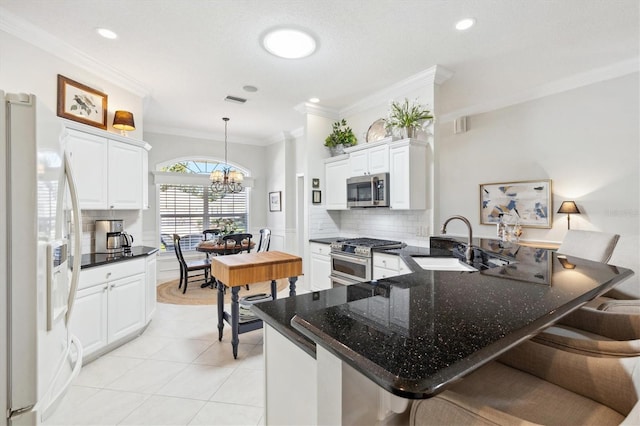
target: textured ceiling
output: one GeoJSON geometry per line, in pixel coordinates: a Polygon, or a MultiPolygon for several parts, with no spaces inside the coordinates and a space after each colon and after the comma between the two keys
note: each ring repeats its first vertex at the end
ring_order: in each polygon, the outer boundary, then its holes
{"type": "Polygon", "coordinates": [[[321,98],[320,106],[340,110],[379,90],[437,64],[454,72],[454,77],[446,83],[446,96],[440,100],[440,113],[447,113],[595,69],[639,56],[639,2],[635,0],[361,0],[179,0],[0,0],[0,6],[11,14],[25,20],[143,85],[148,92],[144,115],[145,131],[192,134],[220,134],[223,128],[222,115],[233,118],[228,140],[263,144],[276,135],[302,127],[304,117],[293,108],[313,96],[321,98]],[[318,52],[302,60],[283,60],[270,55],[260,45],[261,35],[269,28],[291,24],[309,30],[319,40],[318,52]],[[467,32],[457,32],[452,27],[459,18],[476,17],[477,25],[467,32]],[[116,41],[104,40],[95,34],[96,27],[108,27],[120,35],[116,41]],[[242,106],[223,101],[226,95],[245,97],[249,101],[242,106]],[[243,92],[243,85],[255,85],[259,90],[255,93],[243,92]]]}

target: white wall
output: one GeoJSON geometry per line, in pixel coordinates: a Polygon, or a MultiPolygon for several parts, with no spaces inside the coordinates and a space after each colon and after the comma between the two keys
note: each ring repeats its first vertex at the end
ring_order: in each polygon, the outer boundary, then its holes
{"type": "MultiPolygon", "coordinates": [[[[248,171],[250,176],[255,180],[253,186],[249,191],[249,232],[255,233],[266,224],[267,199],[265,193],[267,174],[266,160],[268,151],[263,147],[228,143],[228,163],[248,171]]],[[[146,141],[152,146],[149,156],[149,171],[156,170],[157,166],[173,160],[198,158],[216,160],[224,160],[224,141],[218,141],[171,135],[152,133],[147,132],[144,136],[146,141]]],[[[159,212],[157,206],[157,189],[151,178],[149,185],[149,201],[151,208],[143,213],[144,233],[145,244],[156,246],[158,237],[158,226],[159,212]]]]}
{"type": "MultiPolygon", "coordinates": [[[[452,122],[438,126],[439,197],[436,204],[440,220],[454,214],[462,214],[472,221],[475,236],[495,237],[495,226],[480,225],[479,210],[479,184],[484,183],[544,179],[551,179],[553,187],[553,225],[551,229],[525,228],[523,239],[561,242],[566,232],[566,215],[555,213],[563,200],[575,200],[583,214],[571,216],[571,228],[616,233],[622,235],[611,263],[628,267],[639,273],[640,180],[639,89],[639,73],[598,83],[494,111],[473,116],[468,119],[468,132],[454,135],[452,122]]],[[[452,221],[449,231],[464,234],[464,228],[452,221]]],[[[454,79],[441,87],[445,97],[447,85],[455,85],[454,79]]],[[[625,285],[637,285],[637,276],[625,285]]]]}
{"type": "Polygon", "coordinates": [[[142,139],[143,129],[143,105],[142,98],[123,89],[117,85],[105,80],[86,70],[4,32],[0,31],[0,85],[5,92],[19,92],[34,93],[52,111],[56,112],[57,98],[57,75],[60,74],[107,94],[108,98],[108,115],[107,119],[108,131],[119,134],[118,130],[112,128],[113,114],[116,109],[130,110],[134,115],[137,130],[128,133],[131,138],[142,139]]]}

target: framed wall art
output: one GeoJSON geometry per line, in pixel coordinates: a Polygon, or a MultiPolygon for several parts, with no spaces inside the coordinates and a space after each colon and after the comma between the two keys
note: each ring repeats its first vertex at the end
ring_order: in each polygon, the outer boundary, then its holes
{"type": "Polygon", "coordinates": [[[107,102],[108,96],[104,93],[58,74],[57,91],[57,115],[64,118],[86,124],[103,129],[107,130],[107,102]]]}
{"type": "Polygon", "coordinates": [[[319,190],[313,190],[312,193],[312,203],[315,204],[320,204],[321,202],[321,191],[319,190]]]}
{"type": "Polygon", "coordinates": [[[312,181],[312,188],[319,188],[320,183],[319,178],[313,178],[312,181]]]}
{"type": "Polygon", "coordinates": [[[551,228],[552,202],[552,186],[551,179],[539,180],[513,182],[480,184],[480,224],[498,224],[500,214],[504,214],[507,223],[515,223],[516,218],[523,227],[546,228],[551,228]]]}
{"type": "Polygon", "coordinates": [[[278,192],[269,192],[269,210],[270,212],[281,211],[281,191],[276,191],[278,192]]]}

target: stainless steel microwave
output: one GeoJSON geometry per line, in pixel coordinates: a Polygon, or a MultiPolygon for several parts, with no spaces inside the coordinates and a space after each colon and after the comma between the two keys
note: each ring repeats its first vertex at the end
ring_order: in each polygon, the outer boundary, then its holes
{"type": "Polygon", "coordinates": [[[354,207],[389,207],[389,173],[381,173],[349,178],[347,180],[347,206],[351,208],[354,207]]]}

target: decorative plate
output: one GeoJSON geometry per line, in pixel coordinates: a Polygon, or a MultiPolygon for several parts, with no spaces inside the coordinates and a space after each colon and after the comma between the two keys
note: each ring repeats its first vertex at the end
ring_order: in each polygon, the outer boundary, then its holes
{"type": "Polygon", "coordinates": [[[370,126],[367,132],[366,137],[366,142],[374,142],[378,141],[387,137],[387,129],[385,128],[386,120],[381,118],[373,122],[370,126]]]}

